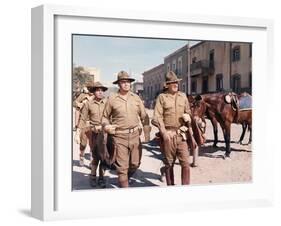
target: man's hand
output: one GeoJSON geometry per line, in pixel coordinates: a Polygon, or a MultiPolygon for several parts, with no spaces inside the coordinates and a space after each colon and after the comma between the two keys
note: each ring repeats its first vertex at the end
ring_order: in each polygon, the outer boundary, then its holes
{"type": "Polygon", "coordinates": [[[98,133],[102,131],[102,126],[101,125],[97,125],[95,126],[94,127],[94,132],[98,133]]]}
{"type": "Polygon", "coordinates": [[[78,127],[75,133],[74,139],[77,144],[80,144],[81,142],[80,135],[81,131],[78,127]]]}
{"type": "Polygon", "coordinates": [[[115,130],[117,126],[118,125],[109,125],[111,124],[107,125],[104,127],[104,131],[109,134],[115,134],[115,130]]]}
{"type": "Polygon", "coordinates": [[[77,107],[80,109],[82,109],[82,108],[84,104],[82,103],[77,103],[77,107]]]}
{"type": "Polygon", "coordinates": [[[185,122],[189,122],[190,123],[191,122],[191,118],[189,114],[188,113],[184,113],[182,116],[182,117],[184,121],[185,122]]]}

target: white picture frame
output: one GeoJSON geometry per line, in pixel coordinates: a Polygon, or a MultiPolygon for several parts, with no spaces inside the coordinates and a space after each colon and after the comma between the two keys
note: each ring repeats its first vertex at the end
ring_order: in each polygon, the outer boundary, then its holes
{"type": "Polygon", "coordinates": [[[32,9],[32,186],[31,215],[42,220],[50,220],[138,214],[218,208],[249,207],[271,205],[273,201],[273,178],[268,176],[273,168],[272,154],[273,150],[269,137],[266,132],[268,128],[266,123],[258,124],[269,119],[266,106],[271,105],[271,100],[265,101],[265,97],[258,90],[264,88],[269,96],[272,91],[269,87],[273,84],[272,62],[273,52],[273,24],[272,20],[246,18],[222,17],[182,14],[155,14],[151,12],[140,12],[112,10],[105,10],[89,8],[51,5],[44,5],[32,9]],[[111,35],[151,37],[182,38],[188,34],[188,39],[202,40],[247,41],[253,42],[253,104],[254,108],[253,143],[253,182],[248,184],[240,184],[203,186],[147,188],[86,191],[80,192],[72,192],[68,174],[71,174],[70,159],[67,152],[71,155],[69,137],[71,129],[67,110],[70,103],[66,104],[64,109],[60,104],[69,98],[71,86],[71,66],[71,47],[69,43],[71,33],[84,33],[91,34],[94,27],[96,34],[111,35]],[[85,200],[83,206],[74,204],[80,200],[85,200]],[[59,58],[61,53],[60,48],[65,50],[63,59],[59,58]],[[92,205],[93,201],[102,204],[97,208],[92,205]],[[108,204],[118,202],[118,206],[108,204]],[[64,77],[67,73],[70,78],[64,77]],[[64,127],[64,132],[59,128],[64,127]],[[267,155],[261,154],[267,151],[267,155]]]}

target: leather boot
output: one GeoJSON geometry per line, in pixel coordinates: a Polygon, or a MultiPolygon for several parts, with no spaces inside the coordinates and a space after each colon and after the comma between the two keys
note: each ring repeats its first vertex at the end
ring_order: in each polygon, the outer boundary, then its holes
{"type": "Polygon", "coordinates": [[[125,188],[129,186],[128,184],[128,180],[124,180],[120,181],[119,179],[119,184],[121,188],[125,188]]]}
{"type": "Polygon", "coordinates": [[[186,185],[190,184],[190,170],[188,166],[186,167],[182,167],[181,170],[181,175],[182,185],[186,185]]]}
{"type": "Polygon", "coordinates": [[[171,179],[171,169],[170,168],[172,167],[166,167],[165,171],[166,181],[166,182],[168,186],[173,185],[171,179]]]}

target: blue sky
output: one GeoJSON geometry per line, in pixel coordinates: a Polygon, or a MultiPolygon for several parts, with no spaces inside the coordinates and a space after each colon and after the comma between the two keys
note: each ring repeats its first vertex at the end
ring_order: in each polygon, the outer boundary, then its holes
{"type": "MultiPolygon", "coordinates": [[[[142,78],[142,73],[164,62],[164,57],[188,43],[187,40],[172,40],[154,39],[132,38],[96,36],[74,35],[73,38],[73,62],[76,66],[95,67],[101,70],[101,81],[109,85],[116,79],[116,75],[120,70],[124,70],[130,73],[135,78],[140,81],[142,78]]],[[[191,45],[196,42],[190,42],[191,45]]]]}

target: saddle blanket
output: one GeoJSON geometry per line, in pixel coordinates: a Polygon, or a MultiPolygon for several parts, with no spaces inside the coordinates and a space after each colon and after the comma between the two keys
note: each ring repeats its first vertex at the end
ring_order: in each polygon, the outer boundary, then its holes
{"type": "Polygon", "coordinates": [[[239,100],[239,110],[247,110],[252,109],[252,97],[250,96],[242,96],[244,97],[240,97],[239,100]]]}

